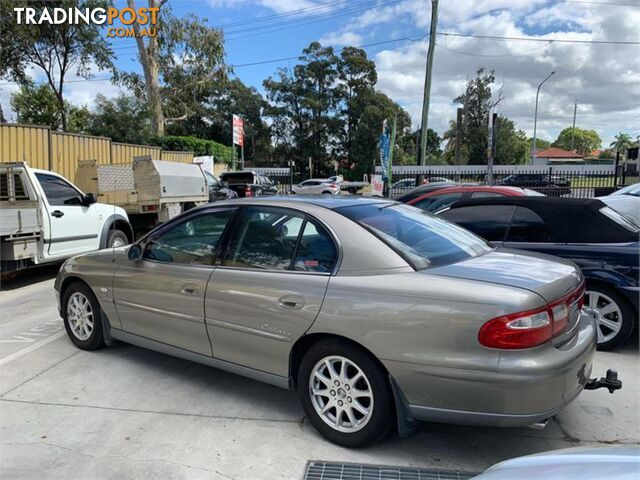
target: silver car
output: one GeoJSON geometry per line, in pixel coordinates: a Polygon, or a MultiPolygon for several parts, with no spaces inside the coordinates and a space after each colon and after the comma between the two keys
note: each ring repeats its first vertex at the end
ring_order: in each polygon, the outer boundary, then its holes
{"type": "Polygon", "coordinates": [[[64,263],[55,281],[60,312],[72,343],[87,351],[111,344],[114,339],[227,370],[297,392],[310,422],[325,436],[338,444],[355,447],[380,439],[394,427],[407,434],[414,419],[476,425],[525,426],[551,418],[582,391],[589,377],[596,343],[594,322],[580,312],[585,280],[573,263],[540,254],[495,250],[470,232],[412,207],[385,200],[328,196],[230,200],[193,209],[161,226],[132,246],[77,256],[64,263]]]}

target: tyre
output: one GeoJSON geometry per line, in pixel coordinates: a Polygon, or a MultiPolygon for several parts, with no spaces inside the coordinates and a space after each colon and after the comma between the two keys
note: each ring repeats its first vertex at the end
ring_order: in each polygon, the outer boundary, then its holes
{"type": "Polygon", "coordinates": [[[116,229],[110,229],[107,244],[107,248],[115,248],[127,245],[129,244],[129,240],[124,232],[120,230],[116,229]]]}
{"type": "Polygon", "coordinates": [[[377,441],[384,437],[391,428],[394,415],[392,395],[386,372],[368,353],[347,343],[336,340],[326,340],[317,343],[310,348],[300,364],[297,381],[297,391],[307,416],[315,428],[324,436],[331,441],[342,446],[355,448],[377,441]]]}
{"type": "Polygon", "coordinates": [[[589,284],[586,289],[584,307],[585,312],[593,317],[596,323],[597,329],[597,344],[598,350],[607,351],[623,343],[631,334],[634,326],[635,318],[633,309],[624,297],[614,290],[610,288],[596,284],[589,284]]]}
{"type": "Polygon", "coordinates": [[[333,192],[329,191],[323,191],[322,194],[333,194],[333,192]]]}
{"type": "Polygon", "coordinates": [[[72,342],[78,347],[84,350],[94,350],[103,346],[104,342],[101,318],[101,312],[99,304],[94,294],[86,284],[78,282],[74,282],[65,290],[62,301],[62,310],[65,329],[72,342]]]}

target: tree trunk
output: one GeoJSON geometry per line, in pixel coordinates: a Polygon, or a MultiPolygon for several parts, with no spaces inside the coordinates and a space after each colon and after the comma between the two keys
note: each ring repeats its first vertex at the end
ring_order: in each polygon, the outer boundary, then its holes
{"type": "MultiPolygon", "coordinates": [[[[162,109],[162,101],[158,76],[158,70],[157,47],[158,49],[157,37],[148,37],[148,46],[145,46],[144,39],[138,35],[136,35],[136,41],[145,79],[147,98],[151,114],[151,121],[152,135],[159,137],[164,136],[164,125],[165,121],[162,109]]],[[[127,0],[128,6],[136,10],[135,0],[127,0]]],[[[157,7],[157,0],[149,0],[149,7],[153,8],[157,7]]],[[[139,27],[138,23],[134,23],[134,28],[137,34],[139,33],[139,27]]]]}

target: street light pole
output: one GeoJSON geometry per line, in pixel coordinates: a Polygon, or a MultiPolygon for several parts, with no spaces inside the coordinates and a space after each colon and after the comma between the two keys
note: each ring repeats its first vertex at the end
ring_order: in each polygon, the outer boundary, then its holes
{"type": "Polygon", "coordinates": [[[555,71],[552,71],[538,86],[537,88],[535,105],[534,122],[533,142],[532,149],[532,165],[535,164],[536,156],[536,146],[537,124],[537,119],[538,105],[539,93],[542,86],[551,76],[555,74],[555,71]]]}

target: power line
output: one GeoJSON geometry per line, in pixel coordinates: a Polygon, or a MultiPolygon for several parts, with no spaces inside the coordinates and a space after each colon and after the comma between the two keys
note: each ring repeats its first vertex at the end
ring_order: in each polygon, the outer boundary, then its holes
{"type": "Polygon", "coordinates": [[[603,40],[590,40],[568,39],[557,39],[533,37],[493,36],[495,35],[468,34],[452,32],[439,32],[438,35],[482,39],[487,40],[510,41],[548,42],[555,43],[588,44],[624,45],[640,45],[640,41],[625,41],[603,40]]]}
{"type": "Polygon", "coordinates": [[[436,46],[442,49],[458,54],[477,57],[496,58],[513,57],[518,56],[525,55],[538,50],[548,48],[553,42],[549,41],[546,44],[539,46],[523,51],[506,54],[484,54],[471,52],[467,52],[454,49],[447,46],[436,43],[436,46]]]}

